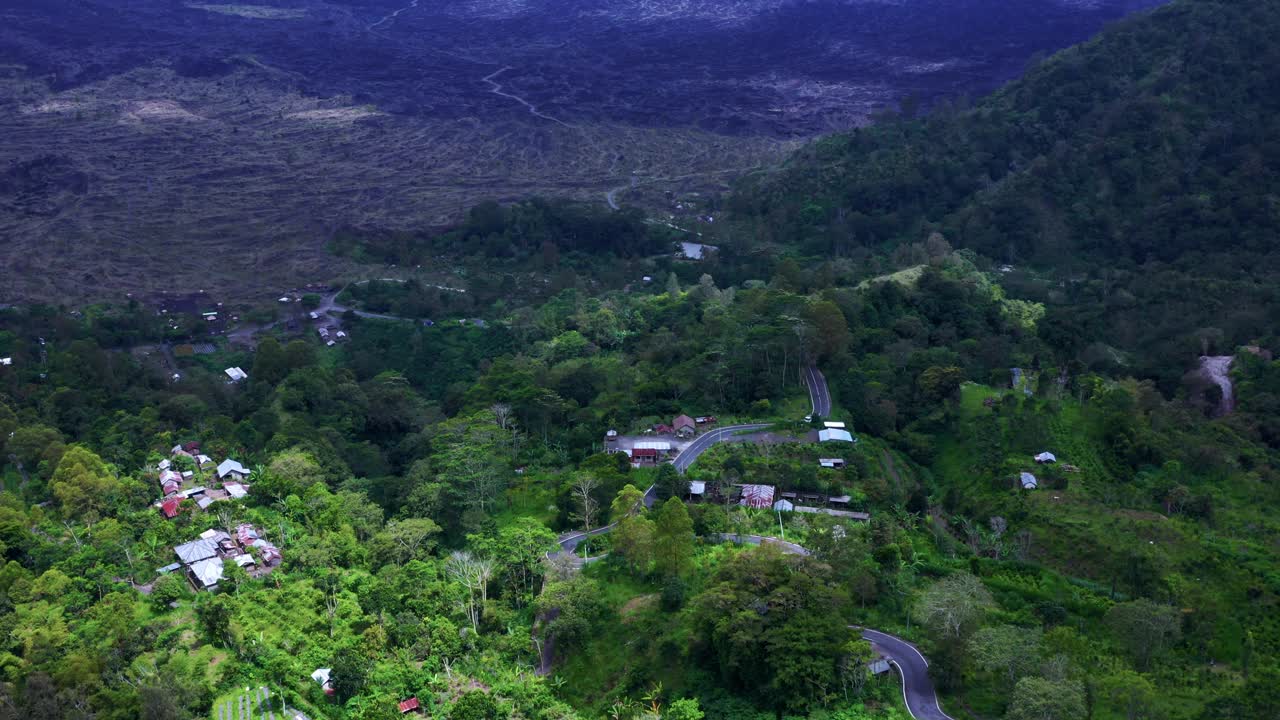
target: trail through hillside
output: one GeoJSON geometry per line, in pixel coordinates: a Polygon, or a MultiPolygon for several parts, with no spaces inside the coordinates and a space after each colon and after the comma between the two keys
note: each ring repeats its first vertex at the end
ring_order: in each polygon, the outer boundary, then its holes
{"type": "Polygon", "coordinates": [[[532,115],[561,125],[574,130],[573,126],[538,110],[536,106],[521,97],[504,91],[502,84],[493,79],[506,71],[514,69],[510,66],[503,66],[498,70],[484,77],[481,81],[491,85],[490,91],[497,95],[514,100],[527,108],[532,115]]]}

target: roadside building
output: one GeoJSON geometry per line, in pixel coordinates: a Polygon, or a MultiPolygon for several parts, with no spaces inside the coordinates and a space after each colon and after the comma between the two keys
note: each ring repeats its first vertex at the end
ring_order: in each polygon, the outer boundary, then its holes
{"type": "Polygon", "coordinates": [[[785,499],[778,499],[772,506],[774,511],[779,512],[793,512],[795,508],[794,504],[790,501],[785,499]]]}
{"type": "Polygon", "coordinates": [[[706,482],[702,481],[690,481],[688,484],[688,496],[690,500],[701,500],[705,499],[707,492],[706,482]]]}
{"type": "Polygon", "coordinates": [[[828,429],[845,429],[846,427],[845,422],[831,421],[824,421],[824,427],[828,429]]]}
{"type": "Polygon", "coordinates": [[[773,486],[765,485],[746,484],[741,486],[741,494],[738,504],[742,506],[754,508],[769,508],[773,506],[775,489],[773,486]]]}
{"type": "Polygon", "coordinates": [[[851,434],[845,430],[832,428],[820,430],[818,434],[820,442],[844,442],[853,443],[855,441],[851,434]]]}
{"type": "Polygon", "coordinates": [[[681,415],[674,418],[671,428],[678,437],[692,437],[696,432],[696,423],[692,418],[686,415],[681,415]]]}

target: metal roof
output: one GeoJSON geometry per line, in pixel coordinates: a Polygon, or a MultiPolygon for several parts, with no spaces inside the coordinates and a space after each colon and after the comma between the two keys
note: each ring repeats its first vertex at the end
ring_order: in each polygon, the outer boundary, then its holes
{"type": "Polygon", "coordinates": [[[176,546],[174,550],[182,563],[190,565],[199,561],[217,556],[217,543],[210,539],[201,538],[184,544],[176,546]]]}
{"type": "Polygon", "coordinates": [[[210,588],[216,585],[223,577],[224,566],[221,558],[213,558],[205,559],[190,565],[190,569],[196,581],[206,588],[210,588]]]}
{"type": "Polygon", "coordinates": [[[839,441],[846,442],[855,442],[852,436],[848,431],[839,429],[826,429],[819,431],[819,442],[839,441]]]}

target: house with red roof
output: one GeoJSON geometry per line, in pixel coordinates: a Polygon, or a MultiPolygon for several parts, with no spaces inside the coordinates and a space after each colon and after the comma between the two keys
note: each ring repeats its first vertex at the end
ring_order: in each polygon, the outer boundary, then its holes
{"type": "Polygon", "coordinates": [[[414,696],[397,704],[401,714],[405,714],[419,710],[420,706],[418,699],[414,696]]]}
{"type": "Polygon", "coordinates": [[[168,519],[172,519],[176,517],[180,514],[180,498],[171,498],[161,503],[160,509],[163,515],[168,519]]]}

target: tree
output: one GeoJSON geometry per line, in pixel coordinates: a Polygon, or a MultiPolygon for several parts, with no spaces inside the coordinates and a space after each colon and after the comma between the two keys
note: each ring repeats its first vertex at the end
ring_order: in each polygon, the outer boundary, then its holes
{"type": "Polygon", "coordinates": [[[441,532],[440,526],[428,518],[409,518],[402,520],[394,520],[387,524],[386,528],[375,536],[374,544],[385,552],[396,564],[401,565],[415,559],[421,559],[433,551],[436,543],[435,539],[441,532]]]}
{"type": "Polygon", "coordinates": [[[119,489],[119,482],[103,460],[91,450],[78,445],[72,445],[62,456],[49,482],[50,488],[65,512],[74,517],[83,518],[91,522],[101,517],[110,499],[119,489]]]}
{"type": "Polygon", "coordinates": [[[677,699],[668,704],[662,714],[662,720],[703,720],[705,714],[701,709],[697,698],[688,698],[686,699],[677,699]]]}
{"type": "Polygon", "coordinates": [[[1102,677],[1100,683],[1103,696],[1111,707],[1128,720],[1140,720],[1151,717],[1151,707],[1156,699],[1156,690],[1148,679],[1133,671],[1126,668],[1114,670],[1102,677]]]}
{"type": "Polygon", "coordinates": [[[356,648],[349,648],[344,651],[337,652],[330,673],[330,683],[336,697],[340,702],[344,702],[360,694],[364,687],[369,667],[368,661],[356,648]]]}
{"type": "Polygon", "coordinates": [[[545,572],[545,560],[547,553],[558,548],[557,536],[537,519],[522,516],[501,527],[496,536],[468,535],[469,544],[480,554],[494,559],[498,576],[513,605],[522,607],[532,601],[545,572]]]}
{"type": "Polygon", "coordinates": [[[489,506],[506,487],[511,463],[511,448],[505,437],[509,432],[501,428],[492,412],[488,410],[450,420],[439,426],[437,462],[440,477],[460,499],[464,506],[487,512],[489,506]]]}
{"type": "Polygon", "coordinates": [[[186,582],[178,575],[170,573],[162,576],[154,583],[151,594],[149,598],[154,609],[158,612],[168,611],[170,603],[180,600],[186,596],[186,582]]]}
{"type": "Polygon", "coordinates": [[[663,503],[656,515],[654,523],[654,552],[657,569],[660,574],[682,576],[691,568],[693,554],[693,545],[695,538],[692,521],[683,502],[674,496],[663,503]]]}
{"type": "Polygon", "coordinates": [[[624,517],[612,534],[613,551],[625,559],[631,572],[647,572],[654,559],[655,523],[646,516],[636,516],[632,517],[624,517]]]}
{"type": "Polygon", "coordinates": [[[689,487],[689,481],[677,471],[673,464],[664,464],[659,467],[655,483],[657,493],[660,498],[680,498],[687,494],[689,487]]]}
{"type": "Polygon", "coordinates": [[[589,530],[593,528],[593,520],[595,519],[598,502],[594,496],[595,492],[600,485],[600,481],[594,474],[587,472],[580,472],[575,474],[572,486],[572,492],[577,508],[574,517],[582,522],[583,530],[589,530]]]}
{"type": "Polygon", "coordinates": [[[1038,659],[1042,632],[1037,628],[1023,628],[1007,625],[978,629],[969,639],[968,646],[970,656],[977,667],[1002,675],[1011,688],[1020,676],[1033,669],[1038,659]]]}
{"type": "Polygon", "coordinates": [[[610,519],[615,522],[619,522],[625,518],[634,516],[644,512],[644,493],[632,484],[626,484],[617,494],[610,507],[610,519]]]}
{"type": "Polygon", "coordinates": [[[916,606],[916,614],[920,621],[929,626],[940,639],[958,639],[966,635],[993,603],[991,595],[976,576],[965,573],[961,573],[942,580],[925,591],[916,606]]]}
{"type": "Polygon", "coordinates": [[[448,720],[497,720],[501,717],[498,705],[490,694],[481,690],[471,690],[462,694],[448,713],[448,720]]]}
{"type": "Polygon", "coordinates": [[[1158,604],[1144,598],[1112,606],[1105,619],[1117,639],[1129,652],[1139,670],[1147,670],[1153,660],[1181,637],[1180,616],[1176,608],[1158,604]]]}
{"type": "Polygon", "coordinates": [[[1085,700],[1083,687],[1076,681],[1053,681],[1037,677],[1027,677],[1019,681],[1014,690],[1006,716],[1007,720],[1079,720],[1086,717],[1085,700]]]}
{"type": "Polygon", "coordinates": [[[665,286],[665,292],[668,297],[672,299],[676,299],[680,297],[681,290],[679,282],[674,272],[668,274],[665,286]]]}
{"type": "Polygon", "coordinates": [[[208,637],[223,644],[224,647],[231,647],[232,643],[231,626],[231,611],[226,599],[220,596],[211,596],[196,606],[196,615],[208,637]]]}
{"type": "Polygon", "coordinates": [[[261,475],[255,474],[256,479],[252,487],[253,493],[270,501],[279,501],[291,495],[302,496],[311,486],[325,482],[325,471],[310,453],[298,449],[294,449],[277,454],[272,460],[261,475]]]}
{"type": "Polygon", "coordinates": [[[231,558],[227,558],[223,560],[223,576],[220,582],[232,585],[235,589],[235,594],[238,595],[243,584],[247,583],[250,579],[245,569],[231,558]]]}
{"type": "Polygon", "coordinates": [[[480,611],[487,597],[487,585],[493,574],[493,561],[475,557],[467,551],[453,551],[446,562],[446,570],[451,577],[462,584],[468,591],[467,613],[472,625],[472,630],[478,634],[478,624],[480,611]],[[480,607],[477,607],[477,593],[480,597],[480,607]]]}

